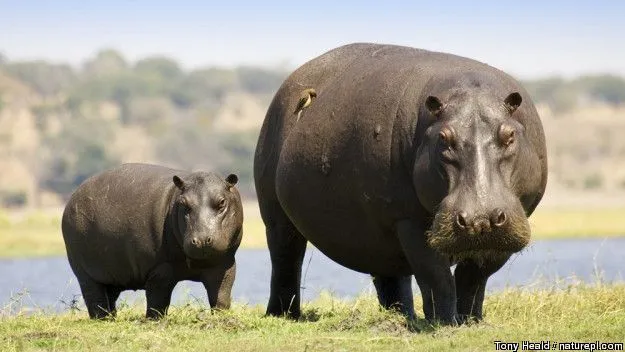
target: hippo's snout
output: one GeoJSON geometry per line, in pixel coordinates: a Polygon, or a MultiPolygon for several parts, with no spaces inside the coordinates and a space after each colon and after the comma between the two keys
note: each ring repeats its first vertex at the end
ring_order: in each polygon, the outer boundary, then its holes
{"type": "Polygon", "coordinates": [[[520,207],[496,208],[489,211],[472,212],[468,210],[451,210],[441,209],[435,216],[432,227],[427,234],[429,245],[440,252],[458,258],[467,256],[474,257],[481,257],[495,253],[507,253],[511,254],[520,251],[529,243],[530,235],[530,227],[525,215],[520,207]]]}
{"type": "Polygon", "coordinates": [[[487,214],[472,215],[465,211],[459,211],[456,215],[456,225],[462,230],[466,231],[470,234],[484,234],[503,227],[507,221],[507,217],[506,212],[502,209],[498,208],[487,214]]]}
{"type": "Polygon", "coordinates": [[[203,260],[210,260],[219,258],[226,251],[220,250],[220,246],[216,246],[216,242],[212,236],[189,236],[189,239],[185,241],[184,246],[184,251],[187,256],[192,259],[203,260]]]}
{"type": "Polygon", "coordinates": [[[193,237],[191,240],[191,245],[196,248],[196,249],[201,250],[201,248],[207,245],[210,245],[212,241],[212,237],[208,237],[204,239],[202,239],[198,237],[193,237]]]}

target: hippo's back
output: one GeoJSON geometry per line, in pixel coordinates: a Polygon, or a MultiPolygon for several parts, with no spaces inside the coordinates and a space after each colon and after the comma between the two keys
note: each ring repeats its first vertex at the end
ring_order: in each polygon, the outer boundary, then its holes
{"type": "Polygon", "coordinates": [[[62,231],[70,264],[78,276],[87,275],[99,282],[129,287],[140,286],[145,280],[145,275],[165,254],[163,231],[172,193],[174,188],[172,178],[174,173],[183,176],[184,172],[147,164],[124,164],[91,177],[81,184],[72,195],[65,208],[62,220],[62,231]]]}

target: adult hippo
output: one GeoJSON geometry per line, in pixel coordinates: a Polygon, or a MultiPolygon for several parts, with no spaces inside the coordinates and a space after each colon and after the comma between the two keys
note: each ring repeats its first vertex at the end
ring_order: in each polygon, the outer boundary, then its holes
{"type": "Polygon", "coordinates": [[[398,306],[406,315],[413,316],[411,274],[415,277],[422,294],[425,317],[447,323],[481,318],[485,287],[488,277],[502,267],[512,254],[524,248],[531,237],[527,219],[543,196],[547,179],[547,164],[544,134],[538,114],[526,91],[509,75],[485,64],[463,57],[399,46],[357,43],[337,48],[303,65],[286,79],[272,101],[263,124],[255,154],[254,177],[272,261],[271,290],[267,314],[297,317],[300,313],[300,283],[302,262],[307,240],[333,260],[351,269],[372,274],[379,301],[385,307],[398,306]],[[292,112],[306,89],[314,89],[316,96],[299,118],[292,112]],[[457,263],[454,275],[449,269],[457,263]]]}
{"type": "Polygon", "coordinates": [[[115,312],[115,303],[121,291],[129,289],[145,289],[147,301],[146,317],[157,318],[166,313],[175,284],[183,280],[201,281],[205,287],[211,307],[226,308],[230,306],[231,294],[236,268],[234,255],[241,241],[243,216],[240,196],[235,187],[237,176],[232,174],[224,179],[213,173],[197,172],[192,173],[146,164],[125,164],[87,179],[73,194],[66,206],[62,219],[62,230],[70,265],[78,280],[90,317],[99,319],[115,312]]]}

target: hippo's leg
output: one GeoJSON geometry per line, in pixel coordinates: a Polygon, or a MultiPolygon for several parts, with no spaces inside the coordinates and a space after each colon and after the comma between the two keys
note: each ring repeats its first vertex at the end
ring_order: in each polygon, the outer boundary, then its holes
{"type": "Polygon", "coordinates": [[[222,266],[215,268],[208,269],[203,272],[201,280],[207,292],[209,303],[212,309],[229,309],[231,302],[231,290],[235,279],[236,271],[236,263],[233,257],[232,260],[228,261],[222,266]]]}
{"type": "Polygon", "coordinates": [[[299,232],[280,208],[269,217],[269,221],[265,220],[267,240],[271,258],[272,266],[272,270],[270,290],[270,296],[266,314],[276,316],[281,316],[286,315],[291,318],[298,319],[301,313],[300,308],[300,289],[302,264],[306,249],[307,241],[299,232]]]}
{"type": "Polygon", "coordinates": [[[78,280],[85,303],[87,307],[88,313],[91,319],[102,319],[111,315],[114,309],[109,304],[107,289],[106,285],[97,282],[90,278],[82,276],[78,280]]]}
{"type": "Polygon", "coordinates": [[[464,260],[458,263],[454,273],[458,300],[457,303],[457,309],[461,322],[466,322],[471,319],[478,321],[482,319],[482,311],[485,289],[488,277],[501,268],[508,260],[509,256],[499,258],[494,258],[478,263],[470,259],[464,260]]]}
{"type": "Polygon", "coordinates": [[[423,298],[423,308],[426,319],[433,321],[438,321],[444,324],[457,324],[456,292],[454,278],[451,272],[449,260],[426,245],[424,232],[425,227],[412,220],[403,220],[396,224],[397,235],[405,255],[412,269],[423,298]]]}
{"type": "Polygon", "coordinates": [[[107,285],[106,288],[107,296],[109,311],[112,316],[116,316],[116,302],[119,297],[120,293],[124,290],[122,288],[115,286],[107,285]]]}
{"type": "Polygon", "coordinates": [[[385,276],[375,275],[373,278],[373,282],[375,287],[380,305],[387,309],[396,309],[411,319],[415,318],[414,310],[414,306],[411,282],[412,282],[412,275],[408,276],[389,277],[385,276]]]}
{"type": "Polygon", "coordinates": [[[173,290],[177,282],[174,276],[174,270],[170,264],[165,263],[156,267],[149,273],[145,288],[147,305],[146,316],[149,319],[158,319],[164,316],[167,312],[170,303],[173,290]]]}

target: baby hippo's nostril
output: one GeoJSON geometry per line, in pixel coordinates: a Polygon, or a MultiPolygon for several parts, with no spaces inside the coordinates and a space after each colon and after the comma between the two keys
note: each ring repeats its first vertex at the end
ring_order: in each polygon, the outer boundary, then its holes
{"type": "Polygon", "coordinates": [[[193,239],[192,237],[191,243],[193,246],[198,247],[201,245],[201,241],[198,238],[194,237],[193,239]]]}
{"type": "Polygon", "coordinates": [[[505,212],[501,209],[495,209],[491,214],[491,224],[495,227],[499,227],[503,226],[506,222],[507,220],[507,216],[505,212]]]}
{"type": "Polygon", "coordinates": [[[466,228],[467,226],[467,218],[468,214],[466,212],[462,211],[458,213],[456,219],[457,225],[461,228],[466,228]]]}
{"type": "Polygon", "coordinates": [[[209,245],[207,244],[211,244],[212,241],[212,237],[208,237],[207,239],[206,237],[205,244],[209,245]]]}

